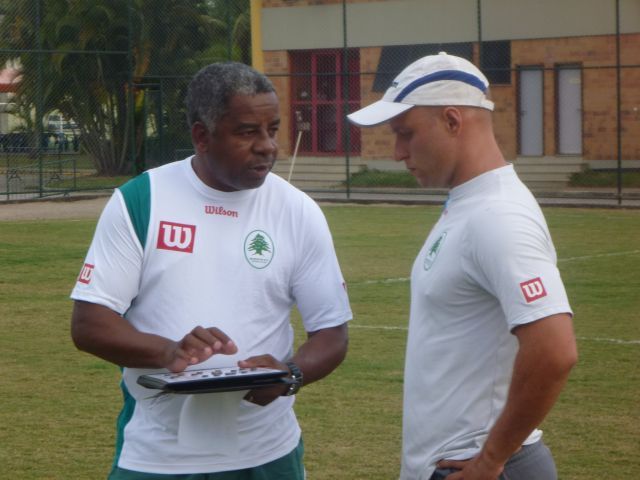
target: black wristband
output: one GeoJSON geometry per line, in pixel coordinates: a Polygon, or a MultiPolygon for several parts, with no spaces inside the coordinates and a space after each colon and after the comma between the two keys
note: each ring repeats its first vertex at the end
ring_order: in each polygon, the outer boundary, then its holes
{"type": "Polygon", "coordinates": [[[299,367],[293,362],[285,362],[290,371],[294,382],[290,384],[287,390],[282,396],[288,396],[295,395],[300,389],[303,383],[303,374],[299,367]]]}

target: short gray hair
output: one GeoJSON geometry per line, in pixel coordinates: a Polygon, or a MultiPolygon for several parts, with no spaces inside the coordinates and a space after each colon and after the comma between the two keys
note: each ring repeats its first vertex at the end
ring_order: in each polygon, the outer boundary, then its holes
{"type": "Polygon", "coordinates": [[[236,95],[248,95],[252,96],[258,94],[276,92],[272,82],[263,74],[245,64],[230,61],[211,64],[201,69],[193,78],[189,84],[185,101],[187,113],[187,121],[190,129],[195,122],[201,122],[212,132],[218,120],[227,112],[230,99],[236,95]]]}

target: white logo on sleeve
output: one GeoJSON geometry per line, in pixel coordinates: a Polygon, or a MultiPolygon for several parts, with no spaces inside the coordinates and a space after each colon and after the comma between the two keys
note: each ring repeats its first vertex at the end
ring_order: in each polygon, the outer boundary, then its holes
{"type": "Polygon", "coordinates": [[[524,296],[527,303],[530,303],[538,299],[546,296],[547,294],[541,279],[538,277],[531,280],[525,282],[519,283],[524,296]]]}

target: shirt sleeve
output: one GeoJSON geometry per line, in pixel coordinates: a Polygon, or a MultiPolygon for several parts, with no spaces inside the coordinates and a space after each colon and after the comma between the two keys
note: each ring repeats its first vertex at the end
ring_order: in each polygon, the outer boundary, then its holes
{"type": "Polygon", "coordinates": [[[311,332],[340,325],[352,318],[345,282],[341,272],[326,218],[317,204],[311,200],[304,203],[302,218],[302,230],[301,241],[296,250],[297,263],[292,282],[292,290],[295,301],[302,318],[306,331],[311,332]]]}
{"type": "Polygon", "coordinates": [[[143,255],[143,250],[130,219],[121,193],[117,189],[106,205],[99,219],[93,239],[71,295],[72,299],[102,305],[122,315],[125,313],[138,293],[143,255]]]}
{"type": "Polygon", "coordinates": [[[473,217],[466,232],[468,272],[475,282],[498,299],[510,329],[559,313],[572,313],[561,276],[556,264],[556,252],[545,221],[541,215],[516,206],[502,204],[493,206],[473,217]]]}

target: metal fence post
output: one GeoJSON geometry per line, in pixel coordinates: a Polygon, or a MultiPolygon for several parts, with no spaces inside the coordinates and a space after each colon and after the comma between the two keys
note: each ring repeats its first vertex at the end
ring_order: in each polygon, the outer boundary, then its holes
{"type": "Polygon", "coordinates": [[[346,196],[349,200],[351,193],[350,162],[350,125],[346,116],[348,113],[348,83],[349,79],[348,72],[348,53],[347,30],[347,15],[346,0],[342,0],[343,14],[343,44],[342,67],[342,84],[343,122],[343,142],[345,153],[346,190],[346,196]]]}
{"type": "Polygon", "coordinates": [[[128,63],[128,91],[127,100],[129,107],[128,113],[130,125],[129,131],[125,133],[129,138],[130,145],[129,149],[130,159],[130,165],[134,170],[133,174],[138,174],[142,172],[136,161],[136,137],[135,114],[134,80],[133,75],[134,66],[133,55],[133,8],[134,10],[133,0],[129,0],[128,5],[128,49],[127,53],[128,63]]]}
{"type": "Polygon", "coordinates": [[[38,184],[39,197],[44,197],[44,185],[43,158],[41,152],[42,122],[43,114],[43,98],[42,85],[43,81],[42,62],[43,49],[41,33],[41,0],[35,0],[36,26],[35,30],[37,47],[38,52],[36,57],[37,59],[37,95],[35,121],[35,139],[34,139],[38,164],[39,177],[38,184]]]}
{"type": "Polygon", "coordinates": [[[622,133],[621,110],[621,63],[620,40],[620,1],[616,0],[615,4],[616,8],[615,16],[616,22],[616,114],[617,130],[616,134],[617,148],[617,174],[616,178],[617,186],[617,195],[618,205],[620,206],[622,202],[622,133]]]}

